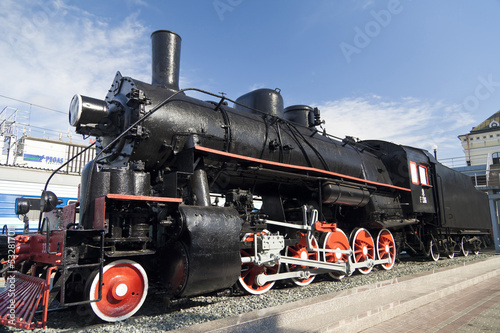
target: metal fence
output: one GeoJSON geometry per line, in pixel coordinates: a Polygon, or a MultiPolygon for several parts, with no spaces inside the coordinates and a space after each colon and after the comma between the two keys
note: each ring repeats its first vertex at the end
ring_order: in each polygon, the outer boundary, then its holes
{"type": "Polygon", "coordinates": [[[500,164],[495,164],[491,154],[476,154],[466,158],[465,156],[441,159],[439,162],[470,177],[472,182],[478,189],[486,187],[500,186],[500,164]]]}

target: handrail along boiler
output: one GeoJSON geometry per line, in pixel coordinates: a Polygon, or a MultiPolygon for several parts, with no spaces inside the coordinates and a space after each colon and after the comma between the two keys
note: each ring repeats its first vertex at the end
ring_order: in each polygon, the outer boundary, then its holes
{"type": "Polygon", "coordinates": [[[339,140],[322,131],[319,109],[304,105],[285,106],[279,89],[258,89],[233,100],[197,89],[179,89],[180,36],[167,30],[152,33],[152,85],[117,73],[104,100],[77,95],[71,101],[69,119],[78,133],[96,138],[97,157],[83,170],[79,203],[54,210],[57,199],[53,193],[44,192],[44,222],[39,232],[17,235],[15,241],[15,273],[19,281],[40,286],[38,294],[46,314],[42,321],[23,318],[11,323],[3,312],[2,323],[28,328],[45,326],[47,305],[56,297],[65,305],[87,306],[100,319],[111,322],[125,319],[136,313],[144,303],[150,285],[164,289],[170,298],[188,297],[236,287],[243,292],[260,295],[271,289],[277,280],[290,279],[299,286],[309,285],[318,274],[328,274],[336,280],[357,271],[367,275],[376,265],[391,270],[400,251],[426,253],[436,261],[441,253],[450,256],[460,252],[478,251],[491,226],[486,195],[475,190],[468,178],[440,164],[427,151],[382,141],[357,141],[349,137],[339,140]],[[190,90],[206,93],[209,102],[185,95],[190,90]],[[37,280],[30,283],[29,275],[37,280]]]}

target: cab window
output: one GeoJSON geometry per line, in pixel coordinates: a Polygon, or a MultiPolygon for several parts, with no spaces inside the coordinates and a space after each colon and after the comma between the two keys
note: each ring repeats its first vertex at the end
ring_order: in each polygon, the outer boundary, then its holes
{"type": "Polygon", "coordinates": [[[419,180],[418,173],[417,165],[415,162],[411,161],[410,162],[410,167],[411,177],[412,183],[417,185],[419,184],[419,180]]]}
{"type": "Polygon", "coordinates": [[[431,186],[430,183],[429,178],[428,167],[424,165],[420,164],[415,163],[417,162],[410,161],[410,174],[412,183],[416,185],[431,186]]]}
{"type": "Polygon", "coordinates": [[[419,165],[418,168],[419,169],[420,183],[423,185],[429,185],[428,171],[427,167],[423,166],[424,165],[419,165]]]}

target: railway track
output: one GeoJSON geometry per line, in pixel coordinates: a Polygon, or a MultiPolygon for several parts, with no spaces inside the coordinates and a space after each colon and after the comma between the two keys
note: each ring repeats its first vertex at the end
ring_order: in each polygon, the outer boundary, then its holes
{"type": "MultiPolygon", "coordinates": [[[[149,300],[135,316],[124,321],[115,323],[96,324],[92,319],[92,314],[84,307],[63,309],[49,312],[47,330],[34,330],[34,332],[92,332],[96,333],[107,332],[164,332],[257,310],[284,304],[299,300],[366,285],[376,283],[431,270],[445,269],[473,261],[485,259],[495,254],[487,252],[478,255],[461,256],[450,259],[442,259],[437,262],[429,261],[424,258],[417,258],[403,257],[390,271],[375,269],[368,275],[355,274],[340,281],[333,281],[327,276],[318,277],[314,283],[305,287],[298,287],[286,281],[280,283],[267,293],[262,295],[250,295],[224,294],[194,297],[175,303],[168,302],[160,291],[152,288],[148,296],[149,300]]],[[[0,332],[21,332],[25,330],[5,326],[0,328],[0,332]]]]}

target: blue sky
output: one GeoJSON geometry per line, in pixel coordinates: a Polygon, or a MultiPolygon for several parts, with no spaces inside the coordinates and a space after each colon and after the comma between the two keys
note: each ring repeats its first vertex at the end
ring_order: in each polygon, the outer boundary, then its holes
{"type": "Polygon", "coordinates": [[[233,99],[255,88],[280,88],[286,105],[306,104],[320,107],[329,133],[341,137],[349,135],[363,139],[381,139],[430,149],[437,144],[439,157],[464,156],[457,135],[463,134],[500,109],[500,19],[500,0],[386,1],[364,0],[315,1],[187,0],[182,1],[114,0],[103,1],[1,0],[0,5],[0,95],[63,111],[60,113],[0,97],[0,108],[8,106],[31,110],[31,125],[67,133],[69,127],[66,112],[72,96],[77,93],[103,99],[116,71],[150,83],[150,33],[159,29],[173,30],[182,37],[181,68],[181,88],[196,87],[215,92],[224,92],[233,99]]]}

